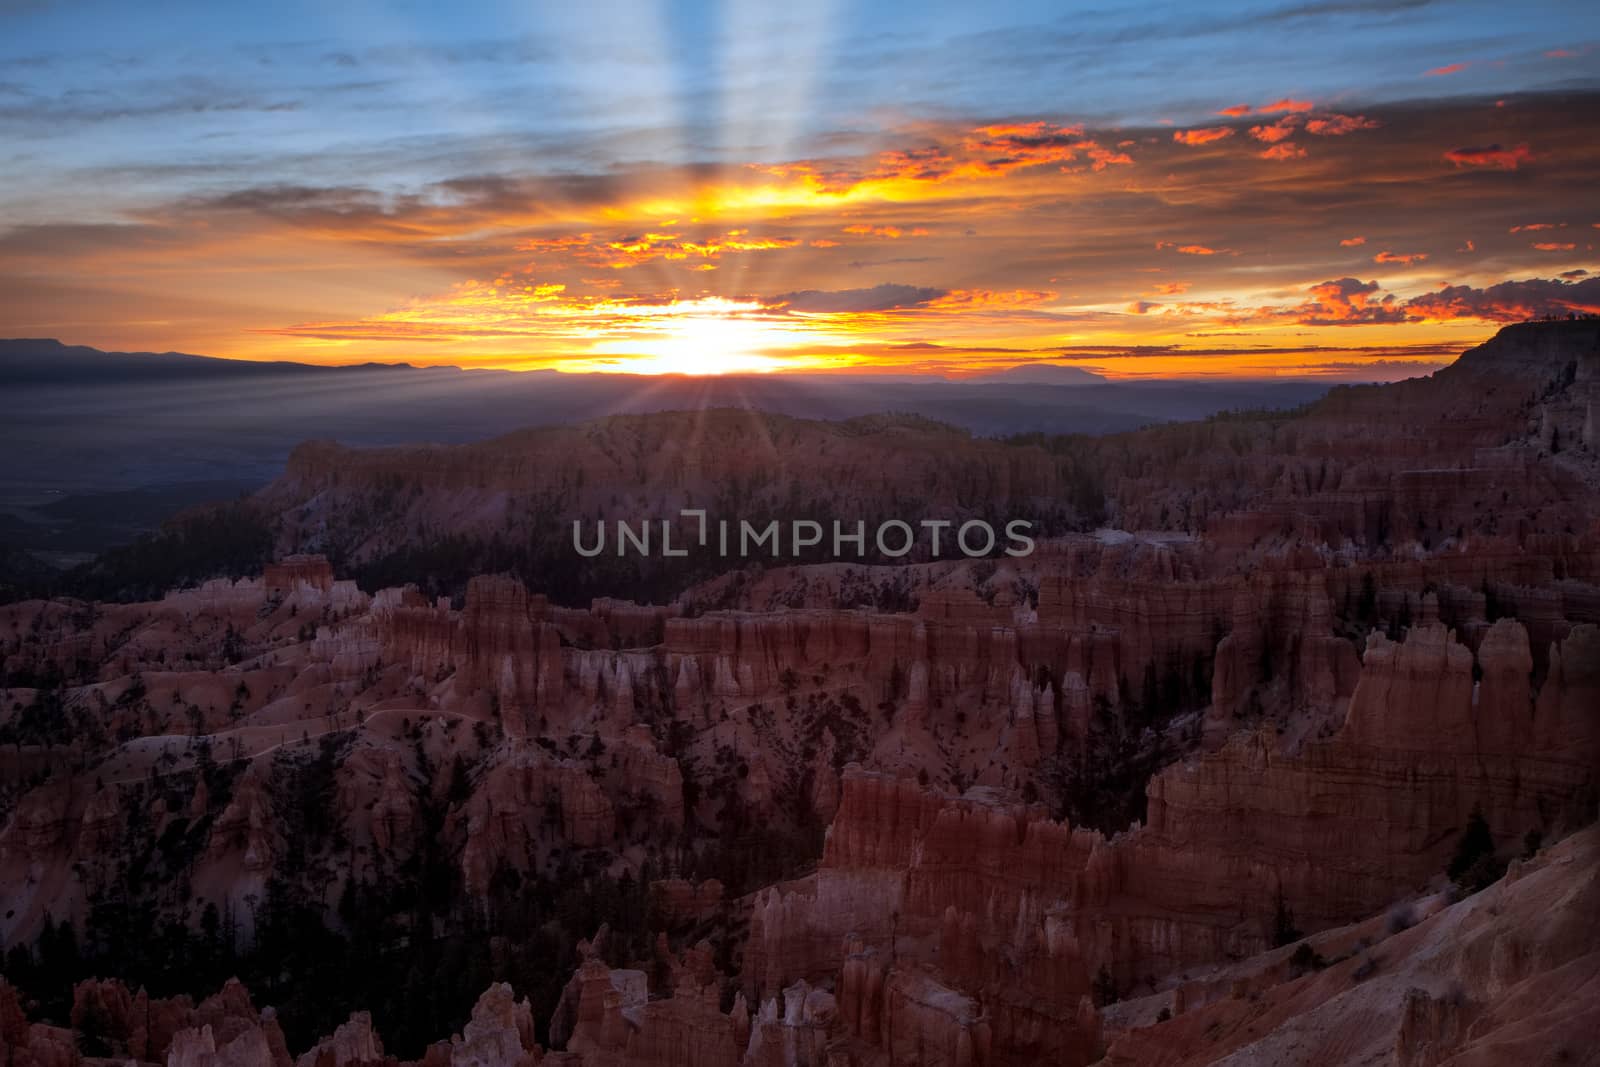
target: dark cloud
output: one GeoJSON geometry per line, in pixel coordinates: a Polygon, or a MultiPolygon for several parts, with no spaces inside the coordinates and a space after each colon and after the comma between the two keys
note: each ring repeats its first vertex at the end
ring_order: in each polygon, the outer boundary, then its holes
{"type": "MultiPolygon", "coordinates": [[[[13,81],[7,95],[17,99],[0,107],[0,121],[54,135],[65,125],[122,120],[147,120],[221,113],[271,113],[299,111],[306,105],[299,90],[244,87],[229,80],[188,75],[156,80],[125,80],[112,86],[92,88],[72,84],[55,92],[29,88],[13,81]]],[[[6,59],[9,67],[23,66],[26,60],[6,59]]]]}
{"type": "Polygon", "coordinates": [[[1464,285],[1451,286],[1412,299],[1405,305],[1412,317],[1441,319],[1476,318],[1505,323],[1517,322],[1548,315],[1562,316],[1572,312],[1600,313],[1600,277],[1574,282],[1552,279],[1511,280],[1481,289],[1464,285]]]}
{"type": "Polygon", "coordinates": [[[823,290],[807,290],[781,294],[772,298],[768,303],[791,311],[853,313],[895,310],[923,306],[946,295],[948,290],[889,283],[868,288],[829,291],[823,290]]]}
{"type": "Polygon", "coordinates": [[[1415,10],[1436,5],[1440,0],[1320,0],[1315,2],[1292,5],[1267,12],[1256,18],[1261,21],[1277,21],[1320,18],[1349,15],[1385,15],[1404,10],[1415,10]]]}
{"type": "Polygon", "coordinates": [[[887,265],[918,264],[937,262],[944,258],[939,256],[921,256],[917,257],[899,257],[871,260],[853,260],[846,265],[853,269],[863,269],[887,265]]]}

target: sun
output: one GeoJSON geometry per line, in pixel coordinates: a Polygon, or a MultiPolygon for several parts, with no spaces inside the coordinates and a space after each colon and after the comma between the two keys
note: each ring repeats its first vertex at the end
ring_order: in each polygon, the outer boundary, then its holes
{"type": "Polygon", "coordinates": [[[766,373],[803,367],[813,362],[800,355],[786,356],[781,350],[809,340],[802,330],[773,321],[769,310],[758,303],[707,297],[648,309],[635,307],[640,326],[630,337],[601,340],[591,350],[597,354],[616,358],[606,360],[608,370],[642,374],[681,374],[703,376],[729,374],[766,373]]]}

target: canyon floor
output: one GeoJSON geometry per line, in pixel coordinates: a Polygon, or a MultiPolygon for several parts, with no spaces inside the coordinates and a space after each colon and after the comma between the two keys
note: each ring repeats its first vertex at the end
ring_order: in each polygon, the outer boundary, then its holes
{"type": "Polygon", "coordinates": [[[1600,1063],[1600,321],[1516,325],[1425,380],[1338,389],[1296,411],[1238,413],[1105,436],[980,437],[914,416],[818,421],[732,409],[624,415],[457,445],[298,446],[276,481],[232,504],[188,512],[152,539],[101,556],[68,595],[0,604],[0,1046],[10,1067],[148,1062],[177,1067],[764,1065],[992,1067],[1050,1064],[1600,1063]],[[755,520],[1031,519],[1038,543],[1029,556],[765,559],[578,557],[570,525],[677,515],[684,507],[755,520]]]}

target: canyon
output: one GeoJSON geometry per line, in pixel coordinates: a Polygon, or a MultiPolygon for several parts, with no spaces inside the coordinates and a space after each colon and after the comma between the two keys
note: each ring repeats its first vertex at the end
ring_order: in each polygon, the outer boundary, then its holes
{"type": "Polygon", "coordinates": [[[1600,966],[1600,426],[1600,322],[1517,324],[1425,380],[1337,389],[1301,411],[1237,414],[1102,437],[982,439],[916,418],[879,416],[831,424],[733,410],[625,416],[453,446],[299,446],[279,479],[235,508],[270,524],[270,560],[248,577],[216,578],[133,601],[56,598],[0,604],[0,940],[7,948],[0,1031],[8,1063],[61,1067],[109,1059],[194,1067],[694,1064],[1009,1067],[1031,1064],[1373,1061],[1418,1064],[1590,1055],[1600,966]],[[890,561],[583,561],[566,545],[571,520],[670,514],[686,506],[730,516],[1033,518],[1041,532],[1032,555],[890,561]],[[323,943],[347,954],[349,971],[463,994],[355,1003],[368,990],[300,978],[323,943]],[[159,943],[206,947],[189,975],[137,972],[159,943]]]}

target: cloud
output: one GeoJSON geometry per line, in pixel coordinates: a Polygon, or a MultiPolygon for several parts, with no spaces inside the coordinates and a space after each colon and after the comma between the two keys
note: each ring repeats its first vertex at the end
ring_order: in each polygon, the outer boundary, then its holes
{"type": "Polygon", "coordinates": [[[1308,364],[1298,368],[1300,373],[1320,377],[1334,377],[1370,381],[1392,381],[1398,378],[1424,376],[1449,365],[1449,362],[1377,358],[1363,361],[1332,361],[1308,364]]]}
{"type": "Polygon", "coordinates": [[[1354,116],[1335,113],[1311,118],[1306,123],[1306,132],[1320,136],[1341,136],[1358,131],[1378,128],[1382,124],[1364,116],[1354,116]]]}
{"type": "Polygon", "coordinates": [[[1056,126],[1041,121],[1021,124],[995,124],[974,129],[963,141],[963,149],[978,161],[977,165],[988,172],[1005,173],[1015,169],[1050,163],[1064,163],[1072,161],[1087,146],[1081,126],[1056,126]]]}
{"type": "Polygon", "coordinates": [[[1425,253],[1397,253],[1386,250],[1376,254],[1373,258],[1373,262],[1377,264],[1397,264],[1410,265],[1417,262],[1425,261],[1429,256],[1425,253]]]}
{"type": "Polygon", "coordinates": [[[1285,142],[1273,145],[1259,153],[1262,158],[1276,160],[1288,160],[1305,157],[1306,153],[1304,148],[1291,142],[1285,142]]]}
{"type": "Polygon", "coordinates": [[[1281,113],[1296,114],[1310,111],[1314,106],[1312,102],[1285,98],[1254,108],[1247,104],[1236,105],[1219,110],[1217,114],[1230,117],[1239,117],[1255,113],[1263,115],[1281,113]]]}
{"type": "Polygon", "coordinates": [[[1198,146],[1219,141],[1233,135],[1234,131],[1233,127],[1219,126],[1220,127],[1198,128],[1189,130],[1175,131],[1172,138],[1176,142],[1193,146],[1198,146]]]}
{"type": "Polygon", "coordinates": [[[905,257],[893,257],[871,260],[852,260],[847,265],[852,269],[863,269],[881,266],[909,264],[922,264],[940,261],[944,257],[934,256],[921,256],[913,257],[907,256],[905,257]]]}
{"type": "Polygon", "coordinates": [[[1143,315],[1150,311],[1160,308],[1162,305],[1158,303],[1142,300],[1133,302],[1126,306],[1125,313],[1132,315],[1143,315]]]}
{"type": "Polygon", "coordinates": [[[1001,291],[982,289],[958,289],[946,293],[932,301],[930,306],[944,309],[989,310],[1030,308],[1056,299],[1058,294],[1052,291],[1034,290],[1021,290],[1001,291]]]}
{"type": "Polygon", "coordinates": [[[1424,76],[1448,76],[1465,70],[1469,65],[1468,63],[1460,62],[1434,68],[1426,71],[1424,76]]]}
{"type": "Polygon", "coordinates": [[[1541,251],[1572,251],[1576,249],[1576,244],[1571,242],[1535,242],[1532,247],[1541,251]]]}
{"type": "Polygon", "coordinates": [[[1285,98],[1257,108],[1260,113],[1271,113],[1288,112],[1293,113],[1310,111],[1314,106],[1311,101],[1301,101],[1285,98]]]}
{"type": "Polygon", "coordinates": [[[1482,289],[1464,285],[1448,286],[1435,292],[1414,298],[1407,303],[1407,311],[1415,317],[1440,320],[1457,319],[1480,319],[1503,323],[1517,322],[1548,315],[1564,315],[1571,312],[1600,313],[1600,277],[1573,282],[1555,279],[1510,280],[1482,289]]]}
{"type": "Polygon", "coordinates": [[[1300,116],[1291,114],[1275,122],[1251,127],[1249,132],[1251,137],[1264,143],[1273,144],[1283,141],[1292,135],[1300,122],[1300,116]]]}
{"type": "Polygon", "coordinates": [[[1534,157],[1527,143],[1519,143],[1509,150],[1496,143],[1484,146],[1456,148],[1448,151],[1442,157],[1458,167],[1467,166],[1487,167],[1515,171],[1522,163],[1533,161],[1534,157]]]}
{"type": "Polygon", "coordinates": [[[1094,171],[1099,172],[1110,166],[1119,165],[1133,165],[1133,158],[1125,152],[1106,149],[1096,144],[1091,143],[1087,153],[1094,171]]]}
{"type": "Polygon", "coordinates": [[[1347,277],[1320,283],[1310,287],[1311,300],[1294,311],[1295,318],[1303,325],[1339,325],[1399,323],[1405,321],[1405,315],[1393,294],[1379,295],[1381,286],[1375,281],[1363,282],[1355,278],[1347,277]]]}
{"type": "Polygon", "coordinates": [[[1081,126],[1055,126],[1041,121],[1021,124],[998,124],[974,129],[963,142],[963,151],[979,160],[975,165],[984,173],[1006,173],[1012,170],[1050,163],[1065,165],[1075,163],[1081,154],[1089,159],[1093,170],[1100,171],[1111,165],[1132,165],[1133,159],[1125,153],[1114,151],[1085,136],[1081,126]]]}
{"type": "Polygon", "coordinates": [[[587,262],[617,270],[626,269],[657,260],[672,262],[689,261],[698,269],[705,269],[709,262],[727,253],[765,252],[796,247],[801,243],[798,238],[753,236],[747,229],[735,228],[723,234],[696,239],[686,238],[677,233],[652,231],[621,236],[594,246],[579,257],[587,262]]]}
{"type": "Polygon", "coordinates": [[[781,294],[765,302],[769,306],[795,312],[816,313],[849,313],[878,312],[926,306],[949,294],[949,290],[885,283],[873,287],[842,290],[805,290],[781,294]]]}
{"type": "Polygon", "coordinates": [[[842,232],[855,236],[870,236],[891,239],[897,239],[903,236],[919,237],[929,235],[929,231],[922,227],[915,227],[908,229],[897,226],[888,225],[876,226],[868,224],[852,224],[842,228],[842,232]]]}
{"type": "MultiPolygon", "coordinates": [[[[394,342],[345,349],[288,348],[311,358],[405,358],[411,336],[463,337],[441,360],[498,351],[582,353],[597,303],[654,289],[662,302],[752,293],[857,293],[852,297],[802,296],[801,307],[883,307],[860,314],[765,310],[789,338],[826,334],[819,347],[929,336],[954,344],[1043,343],[1064,337],[1066,317],[1089,324],[1071,333],[1086,340],[1170,340],[1213,329],[1241,343],[1234,321],[1246,321],[1251,344],[1295,338],[1302,322],[1394,321],[1379,290],[1366,303],[1309,300],[1310,282],[1368,272],[1380,248],[1396,258],[1375,275],[1403,304],[1442,278],[1484,286],[1506,277],[1497,263],[1545,264],[1541,276],[1578,266],[1599,214],[1585,194],[1600,157],[1590,124],[1600,93],[1517,96],[1509,112],[1492,111],[1493,97],[1391,104],[1364,101],[1354,116],[1315,109],[1224,121],[1240,136],[1207,153],[1161,149],[1172,129],[1080,130],[1061,115],[1049,123],[904,118],[897,130],[844,129],[807,143],[828,153],[799,163],[604,163],[604,155],[538,155],[518,141],[496,154],[458,151],[460,138],[408,143],[416,167],[397,168],[390,147],[359,160],[262,159],[254,172],[183,170],[130,177],[131,194],[96,217],[132,220],[130,228],[84,231],[52,248],[50,234],[0,225],[0,287],[19,295],[0,315],[11,333],[76,331],[75,340],[283,357],[285,348],[244,330],[284,322],[322,322],[322,336],[394,342]],[[1498,141],[1539,143],[1539,163],[1516,174],[1437,166],[1447,148],[1498,141]],[[882,282],[965,294],[934,305],[870,288],[882,282]],[[449,288],[462,278],[494,278],[517,270],[515,295],[449,288]],[[561,330],[551,347],[474,345],[467,337],[545,337],[561,330]],[[1096,150],[1136,157],[1140,170],[1093,172],[1096,150]],[[122,322],[161,316],[175,323],[166,336],[122,329],[122,322]],[[1533,225],[1568,224],[1506,242],[1506,228],[1537,211],[1533,225]],[[1258,154],[1279,145],[1308,159],[1264,168],[1258,154]],[[1365,131],[1344,143],[1310,133],[1311,122],[1365,131]],[[339,329],[332,325],[387,307],[407,314],[339,329]],[[1578,249],[1528,257],[1529,241],[1576,242],[1578,249]],[[1299,131],[1267,143],[1248,134],[1251,125],[1299,131]],[[1047,289],[1060,290],[1061,301],[992,296],[1047,289]],[[1467,235],[1486,237],[1482,255],[1456,255],[1467,235]],[[49,279],[59,295],[41,302],[32,279],[49,279]],[[240,284],[208,289],[224,264],[240,284]],[[1153,234],[1175,234],[1152,259],[1153,234]],[[1432,259],[1404,263],[1426,241],[1432,259]],[[430,304],[410,308],[409,296],[432,293],[430,304]],[[1122,313],[1130,302],[1149,305],[1137,318],[1122,313]],[[906,243],[918,225],[934,234],[906,243]]],[[[1405,326],[1373,329],[1386,345],[1405,341],[1405,326]]],[[[655,143],[635,144],[618,134],[643,159],[658,158],[655,143]]]]}
{"type": "Polygon", "coordinates": [[[1365,244],[1367,239],[1363,236],[1357,236],[1343,239],[1338,243],[1343,247],[1357,247],[1365,244]]]}
{"type": "Polygon", "coordinates": [[[1183,294],[1190,289],[1192,283],[1186,282],[1170,282],[1166,283],[1159,283],[1155,286],[1155,290],[1158,294],[1170,296],[1183,294]]]}
{"type": "Polygon", "coordinates": [[[1539,279],[1502,282],[1487,288],[1447,284],[1434,291],[1405,300],[1392,293],[1384,292],[1379,282],[1348,277],[1323,282],[1308,288],[1309,299],[1298,305],[1238,309],[1222,319],[1232,326],[1295,324],[1305,326],[1393,325],[1425,321],[1476,320],[1510,324],[1549,315],[1564,316],[1570,313],[1600,313],[1600,278],[1579,270],[1562,276],[1583,280],[1539,279]]]}
{"type": "Polygon", "coordinates": [[[1054,165],[1065,171],[1076,171],[1085,160],[1092,171],[1134,163],[1127,153],[1109,149],[1085,134],[1083,128],[1039,121],[1020,123],[994,123],[969,128],[963,133],[942,132],[932,145],[879,151],[865,167],[858,161],[804,160],[772,164],[748,164],[750,168],[775,177],[801,181],[820,194],[841,195],[875,184],[890,186],[905,183],[935,185],[948,182],[995,179],[1026,169],[1054,165]]]}
{"type": "Polygon", "coordinates": [[[1508,230],[1508,233],[1530,232],[1547,230],[1555,228],[1555,225],[1551,223],[1535,223],[1531,224],[1512,225],[1508,230]]]}

